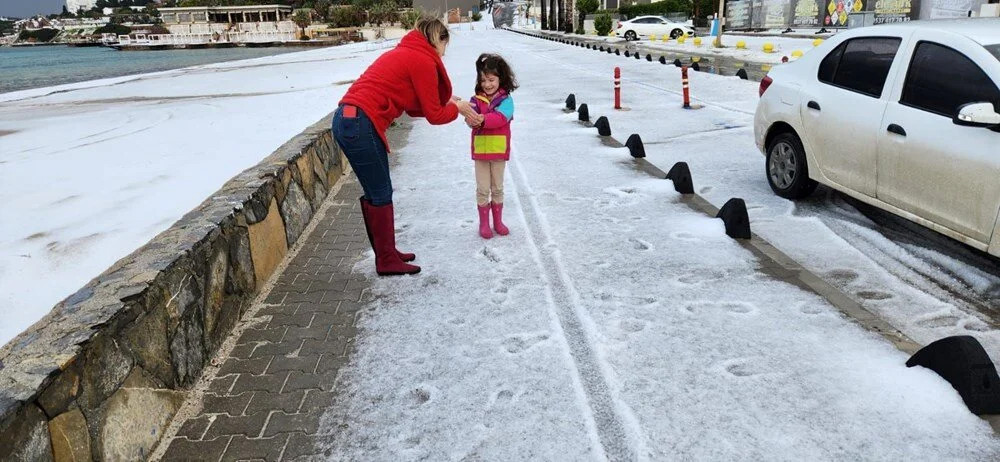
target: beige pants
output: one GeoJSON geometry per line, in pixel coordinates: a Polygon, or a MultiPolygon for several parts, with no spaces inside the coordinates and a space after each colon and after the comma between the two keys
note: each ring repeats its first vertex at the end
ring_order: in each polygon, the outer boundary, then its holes
{"type": "Polygon", "coordinates": [[[477,203],[480,206],[485,205],[491,201],[498,204],[503,203],[503,191],[504,171],[507,161],[489,161],[475,160],[476,193],[477,203]]]}

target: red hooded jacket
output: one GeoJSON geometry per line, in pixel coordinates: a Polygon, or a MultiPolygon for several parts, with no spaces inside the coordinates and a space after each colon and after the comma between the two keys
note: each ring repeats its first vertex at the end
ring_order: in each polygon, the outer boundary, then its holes
{"type": "Polygon", "coordinates": [[[403,37],[395,48],[383,54],[355,81],[341,100],[339,104],[349,104],[360,108],[369,117],[389,151],[385,132],[392,121],[400,116],[404,110],[410,117],[425,117],[430,124],[439,125],[449,123],[458,117],[457,105],[448,104],[452,96],[452,86],[442,61],[436,50],[419,31],[412,31],[403,37]]]}

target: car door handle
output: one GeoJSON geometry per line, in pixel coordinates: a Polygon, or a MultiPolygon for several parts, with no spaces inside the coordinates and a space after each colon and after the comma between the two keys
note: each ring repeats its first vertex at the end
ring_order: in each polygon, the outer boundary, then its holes
{"type": "Polygon", "coordinates": [[[820,105],[814,101],[810,101],[807,103],[807,107],[815,110],[820,111],[821,109],[820,105]]]}
{"type": "Polygon", "coordinates": [[[902,136],[906,137],[906,131],[900,126],[896,124],[889,124],[887,128],[887,131],[902,136]]]}

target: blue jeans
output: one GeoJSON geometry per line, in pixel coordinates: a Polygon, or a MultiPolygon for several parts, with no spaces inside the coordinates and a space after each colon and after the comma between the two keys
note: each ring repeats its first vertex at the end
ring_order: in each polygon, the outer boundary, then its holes
{"type": "Polygon", "coordinates": [[[364,196],[372,205],[380,206],[392,203],[392,188],[386,147],[369,118],[359,107],[356,117],[345,117],[343,104],[336,110],[332,123],[332,130],[334,138],[346,156],[360,183],[364,192],[364,196]]]}

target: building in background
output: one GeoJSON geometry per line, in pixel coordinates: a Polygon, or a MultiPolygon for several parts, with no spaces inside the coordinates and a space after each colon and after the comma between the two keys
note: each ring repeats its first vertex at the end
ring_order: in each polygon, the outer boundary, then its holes
{"type": "Polygon", "coordinates": [[[462,16],[468,16],[469,11],[478,11],[480,7],[480,0],[413,0],[413,8],[426,12],[435,16],[442,17],[446,11],[452,10],[458,8],[462,16]]]}
{"type": "Polygon", "coordinates": [[[287,21],[292,13],[292,7],[285,5],[250,5],[244,6],[191,7],[161,8],[159,10],[163,24],[168,27],[174,25],[207,24],[211,23],[220,24],[226,24],[278,22],[287,21]]]}
{"type": "Polygon", "coordinates": [[[81,8],[86,11],[88,11],[95,7],[97,0],[65,0],[65,4],[66,8],[69,13],[76,14],[81,8]]]}

